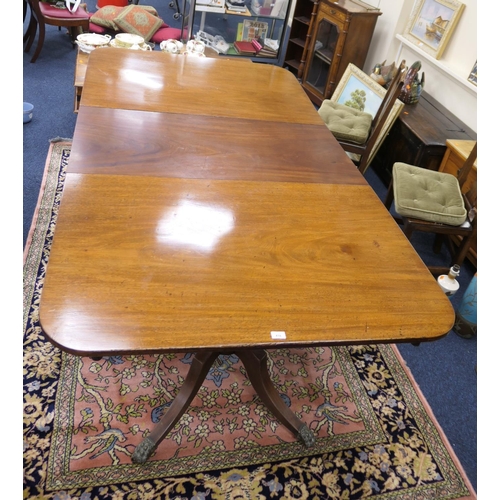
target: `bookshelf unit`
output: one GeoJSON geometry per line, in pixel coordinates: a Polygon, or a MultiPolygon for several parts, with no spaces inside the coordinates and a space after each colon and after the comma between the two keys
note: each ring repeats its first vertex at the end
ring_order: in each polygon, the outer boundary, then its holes
{"type": "Polygon", "coordinates": [[[297,0],[291,21],[290,33],[284,61],[284,66],[296,76],[300,82],[303,73],[309,42],[314,24],[314,20],[318,10],[319,0],[297,0]]]}
{"type": "Polygon", "coordinates": [[[294,10],[296,0],[278,0],[271,2],[271,0],[244,0],[245,12],[233,12],[228,9],[225,0],[186,0],[188,14],[185,18],[183,26],[187,35],[186,39],[196,38],[199,32],[214,37],[221,37],[229,47],[220,52],[221,56],[228,57],[245,58],[257,62],[275,64],[282,67],[290,30],[288,17],[294,10]],[[238,53],[233,42],[249,40],[253,35],[265,29],[266,37],[276,41],[279,48],[274,54],[267,53],[263,56],[238,53]],[[222,4],[218,8],[214,3],[222,4]]]}

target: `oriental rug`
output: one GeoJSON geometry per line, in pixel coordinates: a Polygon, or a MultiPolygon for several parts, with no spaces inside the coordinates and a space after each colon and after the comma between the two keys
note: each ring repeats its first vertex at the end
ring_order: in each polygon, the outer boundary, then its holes
{"type": "Polygon", "coordinates": [[[45,339],[39,323],[38,309],[72,144],[60,141],[51,144],[38,205],[25,249],[24,263],[24,499],[90,500],[95,499],[258,499],[275,498],[328,499],[476,499],[475,492],[419,389],[415,385],[394,345],[268,350],[268,366],[274,383],[286,403],[314,432],[317,444],[307,449],[270,413],[255,394],[239,359],[233,355],[219,357],[186,413],[145,464],[135,465],[130,459],[135,448],[167,410],[181,386],[191,363],[191,353],[104,357],[99,360],[77,357],[61,352],[45,339]]]}

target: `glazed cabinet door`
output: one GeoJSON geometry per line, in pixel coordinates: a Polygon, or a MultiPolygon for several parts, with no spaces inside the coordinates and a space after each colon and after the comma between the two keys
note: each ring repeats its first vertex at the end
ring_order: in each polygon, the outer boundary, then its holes
{"type": "Polygon", "coordinates": [[[320,101],[331,96],[333,92],[335,84],[335,77],[339,63],[342,57],[342,48],[345,42],[346,35],[343,20],[332,16],[321,5],[319,11],[317,18],[316,25],[310,44],[305,73],[303,79],[303,85],[307,93],[314,95],[320,101]]]}

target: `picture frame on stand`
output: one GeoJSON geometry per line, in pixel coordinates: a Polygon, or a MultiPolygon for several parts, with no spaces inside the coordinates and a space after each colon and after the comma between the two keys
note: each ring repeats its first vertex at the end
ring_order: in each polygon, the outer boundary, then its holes
{"type": "MultiPolygon", "coordinates": [[[[356,66],[350,63],[344,73],[331,98],[332,101],[341,104],[347,105],[368,113],[375,117],[385,95],[387,90],[356,66]],[[359,105],[359,98],[362,98],[362,106],[359,105]]],[[[371,162],[392,126],[404,107],[404,103],[397,98],[392,109],[377,139],[374,147],[368,160],[368,166],[371,162]]]]}

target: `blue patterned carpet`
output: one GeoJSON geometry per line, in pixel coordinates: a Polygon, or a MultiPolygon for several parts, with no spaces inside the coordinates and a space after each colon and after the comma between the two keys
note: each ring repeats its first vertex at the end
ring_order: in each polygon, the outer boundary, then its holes
{"type": "MultiPolygon", "coordinates": [[[[29,230],[37,200],[50,139],[57,137],[72,138],[77,116],[73,112],[73,81],[76,52],[72,47],[68,35],[54,27],[48,27],[44,47],[36,63],[29,63],[34,49],[28,54],[23,53],[23,99],[35,105],[33,121],[23,126],[23,247],[29,230]]],[[[477,489],[477,339],[462,339],[452,331],[446,337],[438,341],[417,346],[401,345],[400,351],[412,372],[464,468],[474,488],[477,489]]],[[[432,253],[432,244],[424,235],[417,235],[412,242],[424,261],[430,263],[447,263],[448,255],[436,256],[432,253]]],[[[461,289],[451,300],[457,310],[463,293],[476,270],[467,262],[463,267],[460,277],[461,289]]],[[[148,4],[154,6],[165,21],[172,26],[178,26],[178,22],[173,19],[173,11],[166,0],[151,0],[148,4]]],[[[385,187],[372,171],[368,169],[367,180],[381,198],[385,196],[385,187]]],[[[87,1],[90,12],[95,8],[95,0],[87,1]]]]}

